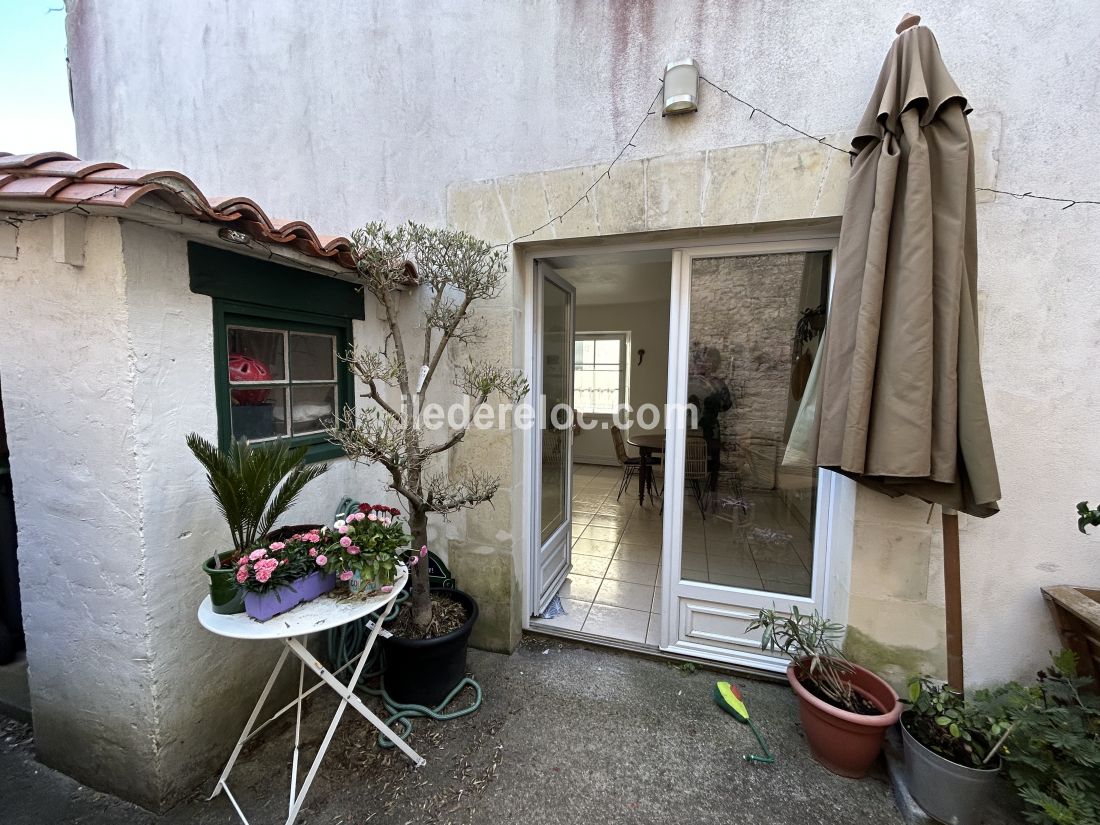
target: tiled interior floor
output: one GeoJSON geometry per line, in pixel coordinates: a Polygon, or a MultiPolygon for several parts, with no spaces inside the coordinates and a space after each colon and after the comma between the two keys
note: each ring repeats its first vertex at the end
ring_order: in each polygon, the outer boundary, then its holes
{"type": "MultiPolygon", "coordinates": [[[[573,469],[572,571],[558,593],[566,613],[551,619],[533,619],[533,625],[575,631],[653,647],[658,646],[661,590],[658,585],[661,559],[662,521],[659,501],[638,505],[636,482],[616,501],[622,470],[618,467],[577,464],[573,469]]],[[[745,517],[732,521],[710,514],[703,520],[690,493],[684,508],[682,575],[687,579],[785,593],[809,592],[811,558],[807,533],[792,522],[785,504],[772,492],[747,492],[745,517]]]]}

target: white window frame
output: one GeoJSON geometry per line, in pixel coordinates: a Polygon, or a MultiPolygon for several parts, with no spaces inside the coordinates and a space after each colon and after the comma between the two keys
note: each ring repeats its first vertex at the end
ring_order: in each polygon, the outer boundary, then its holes
{"type": "MultiPolygon", "coordinates": [[[[595,341],[602,340],[618,340],[620,344],[620,357],[618,401],[616,405],[616,410],[621,409],[623,405],[629,404],[630,393],[630,374],[631,332],[627,331],[577,331],[574,335],[574,344],[587,340],[595,341]]],[[[576,412],[587,417],[608,417],[614,413],[600,412],[583,409],[576,404],[576,375],[579,362],[574,359],[574,375],[573,404],[576,412]]]]}

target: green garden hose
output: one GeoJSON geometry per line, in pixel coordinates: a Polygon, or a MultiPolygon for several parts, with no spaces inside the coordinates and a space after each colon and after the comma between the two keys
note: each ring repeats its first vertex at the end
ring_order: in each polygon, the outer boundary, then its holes
{"type": "MultiPolygon", "coordinates": [[[[383,721],[404,740],[412,731],[412,718],[422,717],[440,721],[445,721],[465,716],[477,710],[482,705],[483,693],[480,684],[471,677],[465,677],[435,708],[419,705],[398,703],[385,691],[384,676],[385,667],[381,647],[377,646],[372,650],[355,692],[380,698],[390,716],[383,721]],[[473,701],[468,706],[449,712],[445,710],[467,687],[474,691],[473,701]],[[379,678],[379,688],[368,688],[365,683],[372,678],[379,678]],[[399,731],[394,725],[401,725],[399,731]]],[[[339,670],[364,648],[370,630],[366,621],[379,621],[376,613],[365,618],[331,630],[326,633],[327,658],[333,671],[339,670]]],[[[379,746],[383,748],[395,747],[381,732],[378,737],[379,746]]],[[[403,603],[409,596],[403,591],[396,600],[396,605],[403,603]]]]}

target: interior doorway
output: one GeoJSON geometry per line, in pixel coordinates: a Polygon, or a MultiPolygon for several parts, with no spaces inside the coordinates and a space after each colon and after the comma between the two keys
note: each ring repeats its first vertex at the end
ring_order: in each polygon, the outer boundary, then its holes
{"type": "MultiPolygon", "coordinates": [[[[826,572],[844,526],[843,481],[823,472],[784,463],[786,450],[824,331],[836,237],[732,244],[719,247],[646,248],[543,256],[532,262],[534,324],[529,326],[536,363],[534,391],[545,395],[546,375],[562,375],[547,396],[565,394],[576,416],[570,427],[545,427],[538,440],[542,468],[548,454],[571,468],[564,483],[547,493],[545,468],[534,477],[535,511],[550,497],[560,503],[560,524],[569,523],[568,549],[555,551],[552,577],[534,570],[529,628],[627,647],[649,649],[774,670],[783,666],[775,657],[764,655],[746,627],[760,607],[811,610],[833,606],[826,572]],[[549,282],[569,292],[569,322],[549,323],[542,300],[549,282]]],[[[532,543],[536,566],[549,537],[535,532],[532,543]]]]}

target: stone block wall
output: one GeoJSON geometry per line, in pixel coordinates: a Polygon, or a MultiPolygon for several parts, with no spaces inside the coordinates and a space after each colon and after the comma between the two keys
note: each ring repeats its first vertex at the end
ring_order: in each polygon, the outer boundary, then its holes
{"type": "Polygon", "coordinates": [[[689,378],[689,398],[695,380],[702,386],[708,378],[726,383],[733,406],[719,414],[723,466],[738,468],[742,482],[747,489],[771,490],[776,488],[785,445],[789,405],[794,403],[790,392],[791,342],[799,316],[805,257],[804,253],[701,259],[693,262],[691,292],[690,329],[692,368],[689,378]],[[715,365],[705,363],[713,357],[715,365]]]}
{"type": "MultiPolygon", "coordinates": [[[[842,155],[814,141],[798,139],[672,155],[625,162],[570,213],[523,240],[538,247],[559,239],[590,243],[599,239],[662,240],[674,247],[693,230],[715,237],[755,234],[759,229],[823,222],[835,232],[843,208],[849,165],[842,155]]],[[[935,674],[945,674],[942,585],[942,543],[938,528],[916,502],[899,503],[861,488],[855,488],[853,547],[831,563],[829,587],[837,610],[835,618],[849,622],[852,654],[896,679],[916,668],[935,674]]],[[[548,221],[558,210],[566,208],[605,168],[593,166],[540,172],[487,181],[455,183],[448,188],[447,222],[495,243],[505,243],[548,221]]],[[[774,277],[750,285],[747,274],[729,273],[744,280],[743,288],[728,287],[736,301],[715,301],[703,313],[716,341],[722,341],[721,319],[740,301],[749,313],[767,315],[774,323],[752,325],[762,331],[752,368],[759,385],[772,388],[744,400],[755,418],[786,422],[790,338],[801,307],[796,297],[805,255],[765,256],[774,277]]],[[[511,531],[498,530],[495,542],[458,540],[457,547],[473,547],[476,558],[492,557],[493,583],[485,582],[502,614],[509,599],[513,621],[478,640],[504,650],[513,643],[521,614],[519,593],[525,553],[522,497],[528,493],[516,468],[523,443],[514,435],[509,458],[505,436],[490,433],[483,438],[499,440],[499,454],[478,441],[461,447],[460,453],[471,450],[472,460],[487,459],[512,472],[511,531]]],[[[998,118],[972,118],[976,147],[978,184],[988,186],[994,182],[998,118]]],[[[515,321],[513,363],[522,365],[523,278],[513,253],[511,282],[497,304],[511,307],[515,321]]],[[[772,445],[784,431],[775,425],[762,439],[754,439],[760,484],[775,483],[776,451],[772,445]]],[[[847,135],[830,135],[830,143],[845,145],[847,135]]],[[[991,195],[979,192],[979,201],[989,202],[991,195]]]]}

